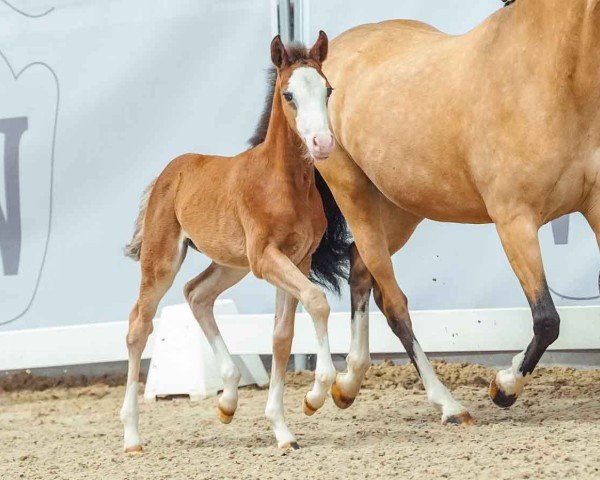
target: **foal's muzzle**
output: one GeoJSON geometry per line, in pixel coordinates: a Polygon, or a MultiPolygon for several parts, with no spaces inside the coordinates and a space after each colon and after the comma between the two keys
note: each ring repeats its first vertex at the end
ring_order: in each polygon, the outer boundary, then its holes
{"type": "Polygon", "coordinates": [[[334,146],[334,140],[333,135],[329,132],[325,133],[321,133],[313,135],[308,147],[311,154],[314,158],[320,160],[324,160],[328,158],[334,146]]]}

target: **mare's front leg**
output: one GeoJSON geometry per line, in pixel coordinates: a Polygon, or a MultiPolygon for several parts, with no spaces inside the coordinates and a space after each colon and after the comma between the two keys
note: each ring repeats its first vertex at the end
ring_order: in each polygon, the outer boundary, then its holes
{"type": "Polygon", "coordinates": [[[521,393],[531,374],[545,351],[558,338],[560,321],[546,282],[538,238],[538,232],[540,225],[528,211],[496,222],[496,226],[506,254],[519,280],[532,310],[534,336],[527,348],[514,357],[510,368],[498,372],[490,387],[490,397],[496,405],[506,408],[513,404],[521,393]]]}
{"type": "Polygon", "coordinates": [[[224,386],[222,394],[219,400],[217,410],[218,418],[225,424],[230,423],[237,408],[238,400],[238,386],[241,375],[221,336],[213,311],[215,301],[222,292],[239,282],[248,273],[248,269],[244,269],[225,266],[213,262],[206,270],[186,284],[184,291],[186,298],[195,317],[207,338],[219,366],[224,386]]]}
{"type": "Polygon", "coordinates": [[[285,375],[290,355],[294,331],[295,313],[298,301],[291,295],[281,289],[277,289],[276,313],[274,322],[273,339],[273,357],[268,398],[265,410],[265,414],[271,423],[279,448],[286,449],[299,449],[298,444],[294,435],[289,429],[285,421],[283,398],[285,375]]]}
{"type": "Polygon", "coordinates": [[[307,277],[310,267],[310,257],[304,260],[299,268],[285,255],[277,248],[273,246],[267,246],[259,262],[259,276],[285,291],[301,302],[313,320],[316,333],[318,346],[314,385],[304,398],[303,404],[304,414],[313,415],[324,403],[329,390],[335,379],[336,371],[331,358],[328,336],[328,329],[327,325],[330,309],[324,292],[310,281],[307,277]]]}

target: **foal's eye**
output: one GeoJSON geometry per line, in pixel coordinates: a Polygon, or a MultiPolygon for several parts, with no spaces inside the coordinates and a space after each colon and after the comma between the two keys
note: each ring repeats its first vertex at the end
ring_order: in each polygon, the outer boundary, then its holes
{"type": "Polygon", "coordinates": [[[328,99],[330,97],[334,90],[334,88],[332,87],[328,87],[327,90],[327,95],[328,99]]]}
{"type": "Polygon", "coordinates": [[[291,102],[293,99],[293,93],[287,91],[282,94],[287,102],[291,102]]]}

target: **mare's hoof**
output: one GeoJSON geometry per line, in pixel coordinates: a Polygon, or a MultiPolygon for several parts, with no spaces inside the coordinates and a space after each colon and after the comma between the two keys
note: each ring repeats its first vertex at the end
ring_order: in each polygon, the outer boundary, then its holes
{"type": "Polygon", "coordinates": [[[341,409],[346,409],[350,407],[354,402],[355,398],[350,398],[344,395],[336,382],[334,382],[331,388],[331,395],[334,402],[337,407],[341,409]]]}
{"type": "Polygon", "coordinates": [[[125,447],[124,452],[129,455],[136,455],[144,453],[141,445],[135,445],[130,447],[125,447]]]}
{"type": "Polygon", "coordinates": [[[491,382],[489,389],[489,393],[490,397],[494,404],[502,408],[508,408],[514,404],[518,398],[516,394],[512,394],[508,395],[504,393],[499,385],[497,384],[494,378],[491,382]]]}
{"type": "Polygon", "coordinates": [[[297,450],[301,449],[300,448],[297,442],[295,441],[286,444],[279,448],[285,452],[297,450]]]}
{"type": "Polygon", "coordinates": [[[220,421],[224,424],[228,424],[232,422],[233,418],[235,412],[228,412],[223,409],[219,404],[217,407],[217,415],[220,421]]]}
{"type": "Polygon", "coordinates": [[[443,425],[454,425],[467,426],[471,426],[475,425],[475,421],[468,411],[465,411],[458,414],[449,416],[441,421],[443,425]]]}
{"type": "Polygon", "coordinates": [[[305,396],[303,400],[303,412],[308,416],[312,416],[317,410],[317,408],[315,408],[309,403],[307,398],[305,394],[305,396]]]}

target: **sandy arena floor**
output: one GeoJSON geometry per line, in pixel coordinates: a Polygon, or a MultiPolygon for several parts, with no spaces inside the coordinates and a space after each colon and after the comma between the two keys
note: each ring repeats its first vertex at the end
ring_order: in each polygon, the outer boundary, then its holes
{"type": "Polygon", "coordinates": [[[121,452],[121,426],[117,416],[124,388],[101,385],[73,388],[54,388],[40,392],[20,391],[0,394],[0,479],[39,479],[274,479],[311,478],[315,479],[412,478],[423,480],[442,478],[535,479],[600,478],[600,370],[540,369],[520,401],[510,411],[494,408],[487,396],[487,384],[493,371],[479,366],[436,363],[438,374],[476,418],[478,426],[467,428],[440,425],[440,417],[428,404],[412,367],[372,366],[361,395],[349,410],[339,411],[330,400],[313,418],[302,415],[301,401],[311,377],[310,373],[290,374],[286,398],[287,420],[296,433],[302,450],[285,454],[278,450],[263,412],[267,390],[242,389],[239,408],[232,425],[221,425],[215,417],[215,398],[191,404],[187,399],[166,400],[151,405],[142,401],[140,426],[146,452],[138,456],[127,456],[121,452]]]}

